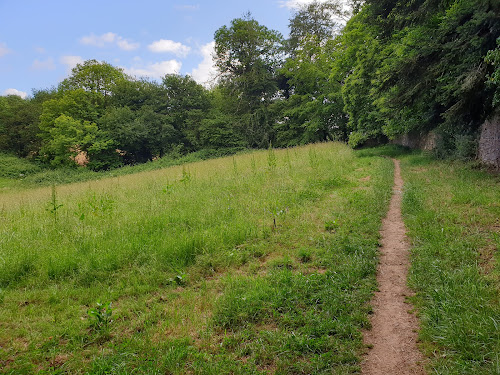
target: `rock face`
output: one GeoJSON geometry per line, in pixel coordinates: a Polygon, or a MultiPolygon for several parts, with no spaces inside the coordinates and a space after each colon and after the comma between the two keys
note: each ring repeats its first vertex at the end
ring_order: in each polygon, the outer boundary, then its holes
{"type": "Polygon", "coordinates": [[[392,143],[408,147],[412,149],[419,149],[427,151],[432,151],[436,146],[438,136],[435,132],[431,131],[426,133],[422,132],[412,131],[407,134],[401,135],[394,139],[392,143]]]}
{"type": "MultiPolygon", "coordinates": [[[[480,129],[480,135],[478,145],[478,159],[486,165],[494,168],[500,170],[500,113],[493,116],[484,122],[480,129]]],[[[429,151],[435,149],[439,136],[431,130],[429,133],[413,131],[413,132],[399,136],[392,141],[392,143],[408,147],[414,149],[419,149],[429,151]]]]}
{"type": "Polygon", "coordinates": [[[500,114],[496,114],[482,125],[480,134],[478,152],[478,158],[484,163],[497,169],[500,169],[500,114]]]}

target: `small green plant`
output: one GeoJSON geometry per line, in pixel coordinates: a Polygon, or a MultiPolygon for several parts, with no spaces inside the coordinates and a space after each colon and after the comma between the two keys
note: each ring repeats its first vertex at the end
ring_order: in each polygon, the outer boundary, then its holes
{"type": "Polygon", "coordinates": [[[51,189],[51,199],[49,203],[49,206],[47,210],[52,214],[54,219],[54,223],[58,222],[57,221],[57,210],[63,206],[62,204],[58,204],[57,200],[56,189],[55,184],[52,184],[51,189]]]}
{"type": "Polygon", "coordinates": [[[177,275],[168,279],[168,284],[170,284],[182,286],[186,284],[187,280],[187,275],[178,271],[177,270],[178,274],[177,275]]]}
{"type": "Polygon", "coordinates": [[[233,162],[233,170],[235,175],[238,175],[238,170],[236,160],[233,156],[232,160],[233,162]]]}
{"type": "Polygon", "coordinates": [[[319,160],[318,156],[316,152],[313,148],[310,148],[308,153],[309,155],[309,160],[311,168],[316,169],[319,167],[319,160]]]}
{"type": "Polygon", "coordinates": [[[188,183],[191,179],[191,173],[183,165],[182,172],[182,176],[180,180],[180,181],[184,183],[188,183]]]}
{"type": "Polygon", "coordinates": [[[113,311],[112,306],[112,302],[106,303],[97,302],[96,307],[89,309],[87,313],[91,321],[91,326],[96,329],[101,331],[109,329],[109,325],[113,322],[112,318],[112,313],[113,311]]]}
{"type": "Polygon", "coordinates": [[[273,169],[276,168],[277,164],[277,161],[276,156],[272,147],[272,146],[271,142],[269,145],[267,158],[268,164],[269,169],[273,169]]]}
{"type": "Polygon", "coordinates": [[[299,258],[299,260],[303,263],[307,263],[311,262],[312,258],[312,254],[310,250],[308,249],[300,249],[298,254],[299,258]]]}
{"type": "Polygon", "coordinates": [[[325,222],[325,230],[330,232],[334,232],[339,226],[338,222],[335,220],[330,220],[325,222]]]}

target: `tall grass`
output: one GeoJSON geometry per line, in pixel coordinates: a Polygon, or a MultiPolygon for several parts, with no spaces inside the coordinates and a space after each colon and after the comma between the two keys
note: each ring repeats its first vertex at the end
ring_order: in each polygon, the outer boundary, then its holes
{"type": "Polygon", "coordinates": [[[375,287],[375,271],[380,220],[386,209],[392,183],[392,163],[387,159],[369,157],[357,158],[352,150],[341,144],[327,143],[285,150],[269,150],[100,180],[0,194],[0,321],[0,364],[3,372],[140,373],[312,373],[347,373],[356,371],[362,350],[361,329],[367,326],[368,302],[375,287]],[[90,326],[87,312],[98,302],[113,302],[113,321],[104,335],[90,326]]]}

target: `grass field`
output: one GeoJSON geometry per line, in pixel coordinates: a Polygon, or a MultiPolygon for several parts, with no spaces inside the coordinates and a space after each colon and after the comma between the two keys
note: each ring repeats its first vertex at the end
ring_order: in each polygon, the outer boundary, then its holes
{"type": "MultiPolygon", "coordinates": [[[[350,374],[359,372],[360,355],[365,351],[361,339],[361,330],[368,328],[369,302],[374,290],[380,224],[391,194],[393,164],[385,155],[400,158],[404,180],[403,213],[412,245],[410,285],[417,293],[412,299],[422,323],[419,345],[428,358],[428,374],[500,374],[500,272],[498,247],[500,243],[500,178],[454,162],[435,161],[421,153],[406,153],[393,147],[354,151],[341,144],[329,143],[283,150],[269,150],[177,166],[127,175],[52,187],[30,188],[36,181],[23,182],[8,180],[0,196],[0,373],[17,374],[271,374],[350,374]]],[[[52,177],[39,181],[45,185],[52,177]]]]}
{"type": "Polygon", "coordinates": [[[418,293],[414,301],[420,313],[422,328],[420,335],[423,350],[431,360],[429,365],[430,373],[443,374],[500,374],[500,255],[498,251],[500,244],[500,176],[479,171],[459,163],[434,161],[422,154],[402,156],[403,178],[405,182],[403,209],[407,228],[414,247],[412,251],[412,267],[410,271],[410,286],[418,293]]]}
{"type": "Polygon", "coordinates": [[[223,374],[275,373],[280,374],[330,373],[345,374],[357,371],[362,348],[361,329],[368,326],[368,302],[375,287],[375,272],[380,220],[386,210],[392,184],[392,161],[376,157],[359,157],[344,145],[330,143],[285,150],[270,150],[114,178],[14,192],[11,188],[0,194],[0,368],[3,373],[124,373],[223,374]]]}

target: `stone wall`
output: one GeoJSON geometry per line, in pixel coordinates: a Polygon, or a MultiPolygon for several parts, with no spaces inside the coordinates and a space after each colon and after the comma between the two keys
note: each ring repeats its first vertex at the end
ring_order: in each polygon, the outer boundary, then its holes
{"type": "MultiPolygon", "coordinates": [[[[500,114],[496,114],[489,119],[481,126],[478,147],[478,159],[484,164],[494,168],[500,170],[500,114]]],[[[397,144],[414,149],[419,149],[428,151],[432,151],[436,147],[436,143],[438,139],[438,135],[432,131],[427,133],[414,131],[396,138],[391,143],[397,144]]]]}
{"type": "Polygon", "coordinates": [[[500,114],[497,114],[485,122],[481,127],[478,151],[478,157],[483,163],[500,170],[500,114]]]}
{"type": "Polygon", "coordinates": [[[400,145],[414,149],[419,149],[427,151],[431,151],[435,148],[438,137],[436,133],[432,131],[428,132],[424,132],[412,131],[413,132],[396,137],[392,142],[392,143],[400,145]]]}

